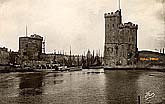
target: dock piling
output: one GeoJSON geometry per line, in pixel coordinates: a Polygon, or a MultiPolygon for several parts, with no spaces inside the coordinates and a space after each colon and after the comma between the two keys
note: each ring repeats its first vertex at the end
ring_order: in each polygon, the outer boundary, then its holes
{"type": "Polygon", "coordinates": [[[140,96],[138,96],[138,104],[140,104],[140,96]]]}

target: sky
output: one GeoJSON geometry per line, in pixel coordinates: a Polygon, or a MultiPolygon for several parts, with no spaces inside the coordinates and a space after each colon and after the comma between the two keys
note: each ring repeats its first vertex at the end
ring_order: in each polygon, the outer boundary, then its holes
{"type": "MultiPolygon", "coordinates": [[[[0,47],[6,47],[16,52],[19,48],[18,41],[19,43],[19,37],[25,36],[25,28],[27,24],[28,36],[35,33],[43,36],[46,42],[46,52],[60,51],[64,51],[69,54],[70,45],[73,54],[82,54],[89,49],[92,50],[99,50],[99,48],[102,53],[104,49],[104,40],[105,36],[104,31],[104,13],[111,12],[115,12],[118,8],[118,0],[0,0],[0,47]]],[[[138,34],[138,46],[139,50],[152,50],[159,49],[165,47],[165,0],[121,0],[121,7],[122,11],[123,23],[132,22],[139,25],[138,34]]]]}

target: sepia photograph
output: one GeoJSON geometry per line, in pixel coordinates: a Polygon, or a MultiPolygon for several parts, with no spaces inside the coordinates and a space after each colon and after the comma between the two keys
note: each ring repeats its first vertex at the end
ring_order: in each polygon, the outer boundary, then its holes
{"type": "Polygon", "coordinates": [[[0,0],[0,104],[165,104],[165,0],[0,0]]]}

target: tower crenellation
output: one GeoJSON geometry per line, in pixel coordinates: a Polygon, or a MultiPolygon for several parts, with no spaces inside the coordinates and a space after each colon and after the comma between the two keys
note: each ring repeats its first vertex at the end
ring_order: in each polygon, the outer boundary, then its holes
{"type": "Polygon", "coordinates": [[[119,17],[120,15],[120,10],[115,11],[117,12],[105,13],[104,16],[105,18],[112,17],[119,17]]]}
{"type": "Polygon", "coordinates": [[[124,23],[123,27],[126,28],[134,29],[138,29],[138,25],[136,24],[131,23],[133,22],[127,22],[129,23],[124,23]]]}
{"type": "Polygon", "coordinates": [[[127,28],[134,29],[138,29],[138,25],[136,24],[134,24],[130,22],[122,24],[119,25],[119,29],[127,28]]]}

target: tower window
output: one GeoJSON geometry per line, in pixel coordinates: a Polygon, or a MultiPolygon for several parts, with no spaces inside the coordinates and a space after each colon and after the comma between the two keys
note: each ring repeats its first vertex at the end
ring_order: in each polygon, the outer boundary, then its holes
{"type": "Polygon", "coordinates": [[[116,54],[118,54],[118,46],[115,47],[116,51],[116,54]]]}
{"type": "Polygon", "coordinates": [[[27,52],[23,52],[23,55],[27,55],[27,52]]]}
{"type": "Polygon", "coordinates": [[[107,26],[109,29],[109,24],[107,26]]]}
{"type": "Polygon", "coordinates": [[[114,23],[113,26],[114,28],[114,23]]]}

